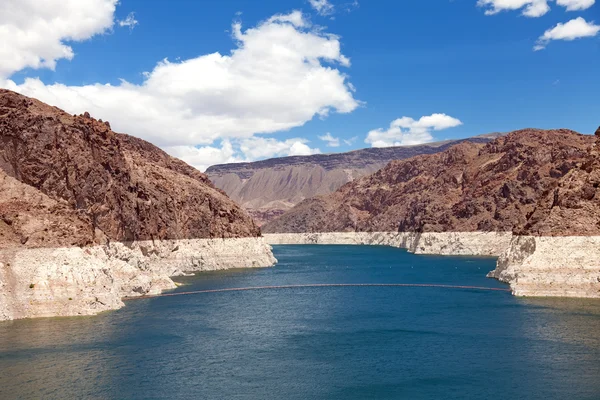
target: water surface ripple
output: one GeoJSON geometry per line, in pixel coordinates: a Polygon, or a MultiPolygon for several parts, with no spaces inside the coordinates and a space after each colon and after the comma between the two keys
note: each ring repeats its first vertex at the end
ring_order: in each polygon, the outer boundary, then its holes
{"type": "Polygon", "coordinates": [[[414,287],[361,286],[357,284],[433,284],[447,286],[471,286],[507,289],[506,285],[484,277],[494,266],[494,259],[455,257],[416,256],[395,248],[368,246],[276,246],[274,251],[280,262],[277,268],[218,272],[177,279],[185,284],[175,292],[215,291],[223,289],[274,286],[296,286],[291,290],[240,290],[129,301],[124,309],[94,317],[37,319],[0,323],[0,399],[36,398],[55,399],[83,398],[114,399],[432,399],[449,398],[474,399],[600,399],[600,301],[571,299],[521,299],[502,291],[414,287]],[[315,284],[327,286],[302,287],[315,284]]]}

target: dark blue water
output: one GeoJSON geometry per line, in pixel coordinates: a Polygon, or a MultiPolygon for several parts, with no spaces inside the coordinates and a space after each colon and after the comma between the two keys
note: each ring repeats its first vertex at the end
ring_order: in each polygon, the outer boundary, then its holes
{"type": "MultiPolygon", "coordinates": [[[[521,299],[504,292],[426,288],[353,287],[349,288],[309,288],[203,294],[132,301],[124,309],[94,317],[29,320],[0,323],[0,398],[195,399],[539,399],[600,399],[600,301],[587,300],[549,299],[521,299]]],[[[226,271],[179,279],[186,284],[177,291],[253,286],[325,283],[430,283],[506,287],[484,275],[495,266],[493,259],[415,256],[394,248],[350,246],[277,246],[275,252],[281,263],[273,269],[226,271]]]]}

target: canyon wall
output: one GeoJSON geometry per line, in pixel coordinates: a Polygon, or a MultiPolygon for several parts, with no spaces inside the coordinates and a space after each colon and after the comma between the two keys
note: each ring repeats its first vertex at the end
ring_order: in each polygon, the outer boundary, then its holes
{"type": "Polygon", "coordinates": [[[489,275],[510,283],[515,294],[526,296],[600,297],[600,274],[597,239],[600,235],[600,128],[594,137],[563,129],[549,130],[527,129],[516,131],[487,144],[461,143],[437,154],[425,155],[391,163],[374,174],[344,185],[335,193],[306,200],[263,227],[263,232],[284,235],[269,241],[286,240],[284,234],[300,234],[298,241],[303,242],[303,235],[317,235],[315,240],[348,243],[354,231],[361,238],[368,232],[408,232],[390,234],[394,239],[387,243],[419,253],[482,255],[499,255],[498,268],[489,275]]]}
{"type": "Polygon", "coordinates": [[[74,116],[33,99],[5,90],[0,90],[0,319],[78,315],[87,315],[123,306],[122,297],[157,293],[175,286],[170,276],[183,273],[228,268],[265,267],[276,263],[270,248],[260,236],[260,230],[248,214],[211,183],[205,175],[147,142],[130,136],[113,132],[109,123],[94,119],[88,114],[74,116]]]}
{"type": "Polygon", "coordinates": [[[501,255],[497,264],[497,268],[487,275],[510,284],[514,294],[520,296],[569,297],[577,297],[600,298],[600,236],[568,236],[564,237],[514,236],[509,247],[501,255]]]}
{"type": "Polygon", "coordinates": [[[352,245],[382,245],[408,249],[411,253],[420,254],[456,255],[475,256],[500,256],[510,244],[512,236],[511,232],[446,232],[442,233],[388,232],[331,232],[327,233],[310,233],[264,234],[266,242],[273,245],[290,244],[328,244],[337,245],[341,244],[352,245]]]}

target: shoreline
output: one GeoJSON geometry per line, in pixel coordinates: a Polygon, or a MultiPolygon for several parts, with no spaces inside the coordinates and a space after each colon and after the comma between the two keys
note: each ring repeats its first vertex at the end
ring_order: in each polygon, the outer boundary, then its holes
{"type": "Polygon", "coordinates": [[[273,245],[282,244],[335,244],[358,245],[385,245],[405,249],[415,254],[470,256],[488,256],[497,258],[497,267],[486,275],[509,284],[513,295],[524,297],[555,297],[600,298],[600,236],[515,236],[509,232],[446,232],[442,233],[388,232],[330,232],[328,233],[301,233],[263,234],[266,242],[273,245]]]}
{"type": "Polygon", "coordinates": [[[236,268],[260,268],[273,266],[277,261],[273,255],[271,246],[261,237],[248,238],[164,240],[160,241],[114,242],[109,244],[86,247],[15,249],[0,249],[0,321],[26,318],[91,315],[110,310],[115,310],[124,306],[123,298],[149,295],[176,288],[176,284],[171,277],[206,271],[222,270],[236,268]]]}

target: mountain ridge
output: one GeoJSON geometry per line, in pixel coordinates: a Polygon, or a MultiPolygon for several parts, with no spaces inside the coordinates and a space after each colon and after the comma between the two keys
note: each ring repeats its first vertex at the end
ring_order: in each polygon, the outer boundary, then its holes
{"type": "MultiPolygon", "coordinates": [[[[565,207],[571,204],[570,214],[574,214],[580,203],[572,197],[598,201],[596,183],[587,182],[588,177],[579,177],[585,184],[569,183],[569,187],[577,187],[579,192],[575,195],[559,185],[581,172],[584,165],[595,165],[590,158],[596,145],[594,136],[584,135],[566,129],[546,130],[526,129],[510,133],[487,144],[461,143],[437,154],[417,156],[410,159],[392,162],[374,174],[346,184],[333,194],[307,199],[279,218],[265,225],[262,230],[267,233],[284,233],[353,231],[404,231],[425,232],[514,231],[520,234],[600,234],[600,223],[592,223],[600,214],[600,205],[587,220],[590,225],[586,228],[582,222],[578,228],[571,225],[572,217],[541,228],[547,216],[558,211],[553,208],[560,204],[565,207]],[[561,232],[561,222],[567,227],[561,232]]],[[[588,167],[590,176],[594,171],[594,167],[588,167]]]]}
{"type": "Polygon", "coordinates": [[[212,166],[206,172],[212,182],[245,208],[255,219],[259,225],[280,215],[304,199],[333,192],[346,183],[379,170],[392,160],[409,158],[417,155],[437,153],[461,142],[485,143],[504,134],[492,133],[464,139],[442,141],[419,145],[358,149],[350,152],[274,158],[250,163],[237,163],[212,166]]]}
{"type": "Polygon", "coordinates": [[[212,184],[204,174],[142,139],[112,131],[109,123],[94,119],[88,114],[72,115],[34,99],[6,90],[0,90],[0,321],[24,318],[87,315],[124,307],[123,298],[157,293],[177,287],[170,277],[184,273],[233,268],[268,267],[276,263],[270,247],[261,236],[260,230],[246,212],[212,184]]]}
{"type": "MultiPolygon", "coordinates": [[[[87,114],[73,116],[57,108],[7,90],[0,90],[0,169],[8,176],[39,191],[53,200],[70,207],[85,224],[91,224],[92,228],[80,234],[89,236],[79,242],[93,243],[103,239],[93,237],[98,229],[108,240],[120,241],[224,237],[257,237],[261,233],[250,217],[220,190],[214,187],[206,175],[147,142],[129,135],[113,132],[107,122],[93,119],[87,114]]],[[[19,219],[15,210],[12,217],[0,212],[0,218],[19,219]]],[[[20,185],[11,180],[11,186],[20,185]]],[[[14,228],[20,224],[10,224],[14,228]]]]}

